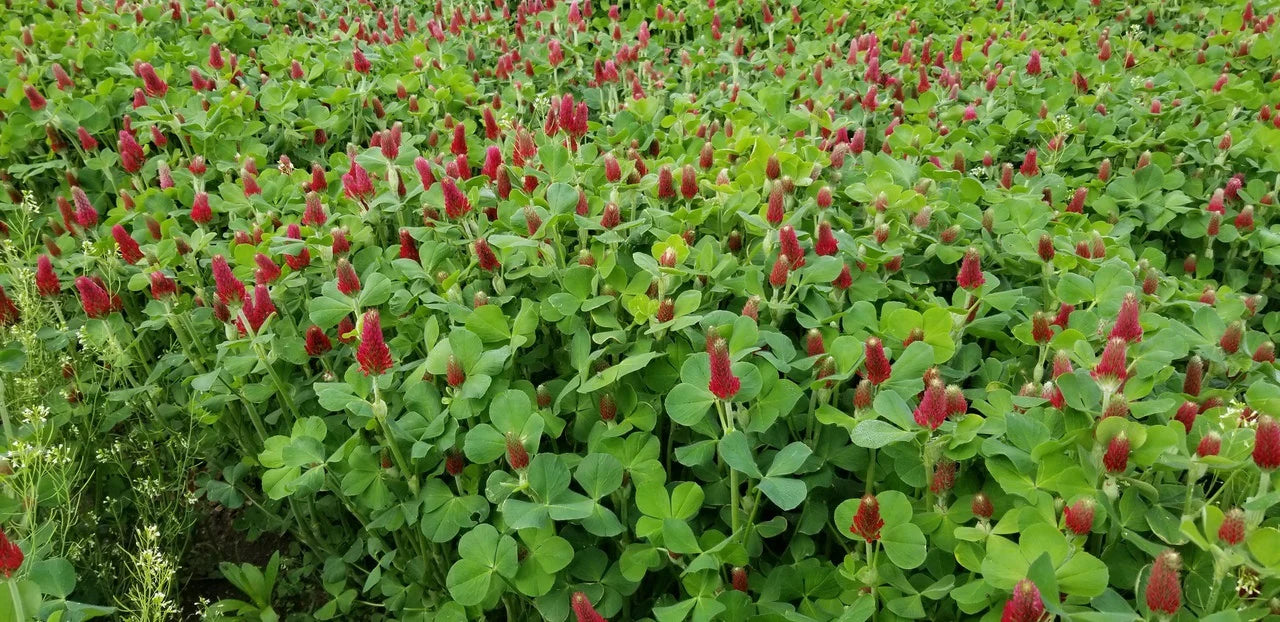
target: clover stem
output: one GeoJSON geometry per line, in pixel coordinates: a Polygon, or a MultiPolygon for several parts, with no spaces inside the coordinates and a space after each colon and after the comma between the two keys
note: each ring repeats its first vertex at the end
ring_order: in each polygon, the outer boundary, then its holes
{"type": "MultiPolygon", "coordinates": [[[[412,493],[416,498],[419,488],[417,475],[409,469],[409,462],[405,459],[399,446],[392,434],[388,423],[386,419],[385,402],[382,402],[383,408],[374,407],[374,416],[381,428],[392,454],[394,462],[405,478],[412,493]]],[[[374,401],[370,404],[372,406],[382,401],[376,377],[373,383],[374,401]]]]}
{"type": "Polygon", "coordinates": [[[10,578],[7,582],[13,607],[13,612],[16,620],[21,621],[26,620],[22,597],[18,589],[16,578],[10,578]]]}

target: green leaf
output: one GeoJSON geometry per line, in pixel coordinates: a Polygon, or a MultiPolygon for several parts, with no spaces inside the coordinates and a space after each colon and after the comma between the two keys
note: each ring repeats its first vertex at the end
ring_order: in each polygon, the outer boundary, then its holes
{"type": "Polygon", "coordinates": [[[778,477],[766,477],[759,482],[759,489],[776,505],[783,510],[791,510],[803,503],[807,495],[807,487],[802,480],[778,477]]]}
{"type": "Polygon", "coordinates": [[[803,443],[797,441],[786,446],[775,455],[772,463],[766,473],[767,476],[779,476],[790,475],[799,469],[812,453],[811,449],[803,443]]]}
{"type": "Polygon", "coordinates": [[[614,491],[622,484],[624,473],[623,464],[610,454],[592,453],[582,460],[577,467],[574,474],[575,479],[590,498],[598,500],[614,491]]]}
{"type": "Polygon", "coordinates": [[[926,557],[926,539],[920,528],[913,523],[905,522],[884,529],[881,533],[881,542],[891,561],[900,568],[905,569],[915,568],[923,564],[926,557]]]}
{"type": "Polygon", "coordinates": [[[682,383],[675,386],[668,394],[665,400],[666,411],[672,420],[682,425],[691,427],[697,425],[705,419],[708,410],[714,404],[716,397],[706,388],[682,383]]]}
{"type": "Polygon", "coordinates": [[[864,448],[877,449],[896,443],[913,439],[915,435],[884,421],[876,419],[861,421],[850,434],[854,444],[864,448]]]}
{"type": "Polygon", "coordinates": [[[752,478],[759,479],[762,475],[754,460],[753,453],[749,447],[746,435],[737,429],[728,433],[719,441],[719,454],[729,467],[752,478]]]}

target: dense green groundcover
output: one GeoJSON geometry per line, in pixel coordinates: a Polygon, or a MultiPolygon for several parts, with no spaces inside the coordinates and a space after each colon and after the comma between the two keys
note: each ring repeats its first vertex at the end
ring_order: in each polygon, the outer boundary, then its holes
{"type": "Polygon", "coordinates": [[[0,343],[6,460],[0,463],[0,618],[163,620],[195,613],[194,597],[226,598],[203,611],[211,618],[609,620],[1252,620],[1280,613],[1280,494],[1271,475],[1280,460],[1280,383],[1275,360],[1280,150],[1277,2],[719,0],[688,3],[440,0],[430,3],[7,0],[0,27],[0,213],[4,226],[0,343]]]}

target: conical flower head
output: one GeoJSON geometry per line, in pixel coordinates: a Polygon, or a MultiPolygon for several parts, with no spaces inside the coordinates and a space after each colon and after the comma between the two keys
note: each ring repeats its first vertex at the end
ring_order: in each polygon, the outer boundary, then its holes
{"type": "Polygon", "coordinates": [[[946,420],[947,414],[946,392],[945,385],[939,380],[935,379],[927,384],[922,399],[913,414],[916,423],[931,430],[936,430],[946,420]]]}
{"type": "Polygon", "coordinates": [[[461,386],[465,381],[466,377],[465,372],[460,362],[455,355],[451,354],[448,359],[446,365],[446,381],[449,386],[455,388],[461,386]]]}
{"type": "Polygon", "coordinates": [[[827,221],[823,221],[819,226],[816,236],[814,247],[815,254],[822,256],[828,256],[833,255],[838,251],[839,245],[833,233],[831,225],[827,221]]]}
{"type": "Polygon", "coordinates": [[[228,306],[239,303],[243,303],[246,297],[246,290],[244,284],[234,276],[225,258],[221,255],[215,255],[212,260],[212,270],[218,298],[224,304],[228,306]]]}
{"type": "Polygon", "coordinates": [[[784,253],[779,255],[770,272],[769,281],[774,288],[780,288],[785,285],[790,271],[791,259],[784,253]]]}
{"type": "Polygon", "coordinates": [[[576,617],[576,622],[608,622],[595,609],[586,594],[582,592],[575,592],[571,598],[571,607],[576,617]]]}
{"type": "Polygon", "coordinates": [[[734,567],[731,571],[731,582],[733,589],[744,593],[748,592],[748,573],[745,567],[734,567]]]}
{"type": "Polygon", "coordinates": [[[394,366],[390,351],[384,340],[379,313],[375,308],[364,313],[360,344],[357,350],[357,360],[364,375],[381,375],[394,366]]]}
{"type": "Polygon", "coordinates": [[[1111,439],[1108,443],[1102,459],[1103,465],[1106,470],[1109,474],[1117,474],[1122,473],[1127,470],[1128,460],[1130,455],[1131,447],[1130,441],[1125,434],[1122,432],[1111,439]]]}
{"type": "Polygon", "coordinates": [[[1097,364],[1091,374],[1094,379],[1116,385],[1122,385],[1127,377],[1127,343],[1124,339],[1114,338],[1109,340],[1097,364]]]}
{"type": "Polygon", "coordinates": [[[1220,346],[1225,353],[1230,354],[1234,354],[1239,350],[1243,336],[1243,325],[1241,321],[1237,320],[1227,326],[1220,340],[1220,346]]]}
{"type": "Polygon", "coordinates": [[[1006,602],[1001,617],[1001,622],[1039,622],[1045,618],[1045,609],[1040,592],[1032,580],[1024,578],[1015,585],[1011,599],[1006,602]]]}
{"type": "Polygon", "coordinates": [[[975,517],[981,520],[986,520],[991,518],[994,512],[994,507],[992,501],[985,493],[979,492],[973,498],[971,502],[971,511],[975,517]]]}
{"type": "Polygon", "coordinates": [[[729,400],[740,390],[741,380],[733,372],[727,341],[721,337],[714,337],[710,351],[710,378],[708,388],[718,399],[729,400]]]}
{"type": "Polygon", "coordinates": [[[307,330],[305,336],[305,349],[308,355],[312,357],[318,357],[332,349],[332,341],[319,326],[312,324],[307,330]]]}
{"type": "Polygon", "coordinates": [[[1202,437],[1196,448],[1196,452],[1199,457],[1206,457],[1219,455],[1221,448],[1221,436],[1215,432],[1211,432],[1202,437]]]}
{"type": "Polygon", "coordinates": [[[1197,397],[1201,392],[1204,375],[1204,364],[1203,359],[1197,355],[1192,357],[1187,363],[1183,385],[1183,392],[1193,397],[1197,397]]]}
{"type": "Polygon", "coordinates": [[[1131,343],[1142,341],[1143,330],[1139,322],[1139,309],[1138,300],[1135,294],[1131,292],[1126,294],[1122,303],[1117,320],[1110,334],[1110,338],[1119,338],[1131,343]]]}
{"type": "Polygon", "coordinates": [[[880,539],[880,529],[886,524],[881,517],[878,501],[874,495],[868,494],[861,499],[850,528],[850,532],[862,538],[869,543],[880,539]]]}
{"type": "Polygon", "coordinates": [[[361,284],[354,268],[345,258],[339,258],[336,267],[337,283],[337,287],[340,292],[348,296],[354,296],[360,292],[361,284]]]}
{"type": "Polygon", "coordinates": [[[500,267],[500,263],[494,252],[486,239],[482,238],[478,238],[473,244],[473,248],[478,261],[479,266],[483,269],[489,271],[495,271],[500,267]]]}
{"type": "Polygon", "coordinates": [[[1171,549],[1161,553],[1155,560],[1147,583],[1145,598],[1148,608],[1154,613],[1172,616],[1178,612],[1181,604],[1181,589],[1179,579],[1179,572],[1181,564],[1180,557],[1176,551],[1171,549]]]}
{"type": "Polygon", "coordinates": [[[528,467],[530,459],[527,450],[523,445],[520,439],[513,434],[508,433],[505,440],[508,463],[515,471],[520,471],[528,467]]]}
{"type": "Polygon", "coordinates": [[[1229,546],[1234,546],[1239,544],[1244,540],[1246,531],[1245,512],[1239,508],[1233,508],[1226,513],[1217,533],[1217,536],[1220,541],[1229,546]]]}
{"type": "Polygon", "coordinates": [[[35,278],[38,292],[42,296],[53,296],[60,293],[61,287],[60,279],[55,272],[50,258],[47,254],[41,254],[37,261],[37,268],[35,278]]]}
{"type": "Polygon", "coordinates": [[[1199,405],[1192,401],[1186,401],[1177,409],[1174,419],[1184,425],[1185,430],[1189,433],[1191,430],[1195,421],[1199,414],[1199,405]]]}
{"type": "Polygon", "coordinates": [[[80,296],[84,312],[91,318],[101,318],[109,314],[111,310],[111,301],[108,292],[92,279],[82,276],[76,279],[75,284],[80,296]]]}
{"type": "Polygon", "coordinates": [[[10,578],[19,568],[24,560],[24,555],[20,547],[15,543],[9,540],[6,534],[0,530],[0,570],[6,579],[10,578]]]}
{"type": "Polygon", "coordinates": [[[882,342],[877,337],[869,337],[864,345],[865,359],[864,364],[866,377],[873,385],[879,385],[888,379],[891,374],[891,366],[886,356],[882,342]]]}
{"type": "Polygon", "coordinates": [[[1078,500],[1064,509],[1064,524],[1069,531],[1076,535],[1085,535],[1091,532],[1093,525],[1095,513],[1094,501],[1087,497],[1078,500]]]}
{"type": "Polygon", "coordinates": [[[1264,471],[1270,471],[1280,468],[1280,423],[1270,416],[1264,415],[1258,418],[1252,457],[1256,465],[1264,471]]]}
{"type": "Polygon", "coordinates": [[[801,248],[798,239],[795,229],[789,225],[785,225],[779,229],[779,240],[782,253],[791,259],[791,269],[797,269],[805,265],[804,252],[801,248]]]}
{"type": "Polygon", "coordinates": [[[973,247],[969,247],[965,253],[960,270],[957,277],[957,285],[963,289],[972,290],[982,286],[985,282],[985,278],[981,270],[980,263],[980,256],[978,250],[973,247]]]}
{"type": "Polygon", "coordinates": [[[177,291],[177,284],[175,280],[160,271],[154,271],[149,276],[151,288],[151,293],[154,300],[162,300],[168,297],[175,295],[177,291]]]}

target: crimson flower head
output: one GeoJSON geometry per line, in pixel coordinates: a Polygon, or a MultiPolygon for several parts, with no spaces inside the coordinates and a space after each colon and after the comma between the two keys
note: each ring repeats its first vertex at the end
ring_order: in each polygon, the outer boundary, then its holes
{"type": "Polygon", "coordinates": [[[453,134],[450,151],[454,156],[466,156],[468,153],[468,146],[466,141],[465,124],[459,123],[453,127],[453,134]]]}
{"type": "Polygon", "coordinates": [[[784,253],[779,255],[772,268],[769,277],[770,284],[775,288],[781,288],[786,284],[790,269],[791,259],[784,253]]]}
{"type": "Polygon", "coordinates": [[[1154,613],[1172,616],[1176,614],[1181,604],[1181,589],[1179,579],[1179,573],[1181,562],[1180,557],[1176,551],[1169,549],[1162,553],[1154,560],[1151,573],[1146,588],[1146,602],[1150,610],[1154,613]]]}
{"type": "Polygon", "coordinates": [[[916,423],[931,430],[935,430],[947,419],[947,406],[945,386],[941,380],[935,379],[927,383],[922,399],[913,414],[916,423]]]}
{"type": "Polygon", "coordinates": [[[21,565],[24,559],[24,554],[17,544],[9,540],[6,534],[0,530],[0,572],[4,573],[5,578],[10,578],[13,574],[21,565]]]}
{"type": "Polygon", "coordinates": [[[206,224],[212,220],[212,212],[209,203],[209,198],[208,194],[202,191],[196,193],[191,207],[190,216],[193,221],[198,224],[206,224]]]}
{"type": "Polygon", "coordinates": [[[1035,76],[1040,74],[1042,69],[1041,64],[1041,53],[1037,50],[1033,49],[1030,54],[1030,57],[1026,66],[1026,72],[1030,75],[1035,76]]]}
{"type": "Polygon", "coordinates": [[[1191,357],[1188,362],[1186,368],[1183,386],[1183,392],[1193,397],[1198,396],[1201,391],[1204,375],[1204,363],[1202,358],[1197,355],[1191,357]]]}
{"type": "Polygon", "coordinates": [[[980,520],[985,521],[991,518],[994,512],[994,507],[992,501],[985,493],[979,492],[973,498],[971,502],[971,512],[980,520]]]}
{"type": "Polygon", "coordinates": [[[456,219],[461,217],[472,209],[471,205],[465,194],[461,191],[456,182],[453,178],[446,176],[441,181],[441,185],[444,198],[445,210],[448,217],[452,219],[456,219]]]}
{"type": "Polygon", "coordinates": [[[1200,441],[1197,446],[1196,452],[1199,457],[1215,456],[1219,454],[1221,449],[1221,436],[1215,432],[1210,432],[1200,439],[1200,441]]]}
{"type": "Polygon", "coordinates": [[[1258,418],[1254,446],[1252,453],[1252,457],[1256,465],[1264,471],[1270,471],[1280,468],[1280,423],[1270,416],[1264,415],[1258,418]]]}
{"type": "Polygon", "coordinates": [[[116,243],[122,257],[127,264],[133,264],[144,258],[138,244],[121,224],[115,224],[112,229],[112,235],[116,243]]]}
{"type": "Polygon", "coordinates": [[[308,355],[312,357],[317,357],[322,355],[332,349],[332,342],[323,329],[318,326],[313,324],[307,330],[305,334],[305,349],[308,355]]]}
{"type": "Polygon", "coordinates": [[[804,252],[800,246],[795,229],[790,225],[785,225],[779,229],[779,240],[782,253],[791,258],[791,270],[797,269],[805,265],[804,252]]]}
{"type": "Polygon", "coordinates": [[[269,316],[277,310],[272,300],[267,285],[258,282],[254,289],[252,299],[247,299],[243,306],[241,316],[236,318],[236,324],[240,334],[248,334],[251,329],[255,333],[259,331],[269,316]],[[248,320],[247,327],[244,320],[248,320]]]}
{"type": "Polygon", "coordinates": [[[888,379],[891,374],[891,366],[886,356],[881,340],[875,337],[870,337],[866,340],[864,362],[866,377],[873,385],[879,385],[888,379]]]}
{"type": "Polygon", "coordinates": [[[343,174],[341,178],[344,194],[348,197],[364,204],[374,193],[372,183],[367,171],[353,157],[348,164],[350,164],[348,172],[343,174]]]}
{"type": "Polygon", "coordinates": [[[951,489],[954,485],[957,470],[957,466],[956,462],[945,458],[936,464],[930,483],[930,491],[936,495],[940,495],[945,493],[951,489]]]}
{"type": "Polygon", "coordinates": [[[353,296],[359,293],[361,285],[353,266],[344,258],[340,258],[337,263],[336,267],[337,279],[337,287],[340,292],[348,296],[353,296]]]}
{"type": "Polygon", "coordinates": [[[824,221],[819,224],[814,247],[815,254],[822,256],[834,255],[838,250],[838,242],[833,233],[832,228],[829,222],[824,221]]]}
{"type": "Polygon", "coordinates": [[[221,255],[215,255],[212,260],[212,268],[218,299],[224,304],[229,306],[238,303],[243,303],[246,296],[246,290],[244,284],[234,276],[225,258],[221,255]]]}
{"type": "Polygon", "coordinates": [[[1175,415],[1174,419],[1184,425],[1186,431],[1189,433],[1191,430],[1195,420],[1199,414],[1199,405],[1192,401],[1185,401],[1178,409],[1175,415]]]}
{"type": "Polygon", "coordinates": [[[75,284],[80,296],[83,309],[90,318],[103,318],[111,312],[111,300],[107,291],[95,281],[87,277],[81,276],[76,279],[75,284]]]}
{"type": "Polygon", "coordinates": [[[360,341],[357,351],[357,360],[364,375],[381,375],[392,367],[393,363],[390,351],[385,342],[382,332],[379,313],[375,308],[365,312],[360,341]]]}
{"type": "Polygon", "coordinates": [[[280,276],[281,272],[280,268],[272,261],[270,257],[263,253],[257,253],[254,258],[255,263],[258,267],[256,274],[256,282],[260,284],[272,283],[280,276]]]}
{"type": "Polygon", "coordinates": [[[659,170],[657,184],[657,197],[664,200],[676,198],[676,191],[674,185],[674,180],[672,172],[669,166],[663,165],[659,170]]]}
{"type": "Polygon", "coordinates": [[[24,94],[28,101],[31,110],[36,111],[40,111],[46,107],[47,101],[44,97],[34,85],[27,84],[23,86],[24,94]]]}
{"type": "Polygon", "coordinates": [[[506,437],[506,446],[508,463],[515,471],[520,471],[528,467],[529,462],[529,455],[521,440],[509,432],[506,437]]]}
{"type": "Polygon", "coordinates": [[[822,333],[816,329],[810,329],[806,335],[805,342],[806,352],[807,356],[817,356],[825,353],[825,347],[822,333]]]}
{"type": "Polygon", "coordinates": [[[1143,330],[1139,322],[1139,310],[1137,296],[1131,292],[1126,294],[1122,303],[1117,320],[1110,334],[1110,338],[1119,338],[1131,343],[1142,341],[1143,330]]]}
{"type": "Polygon", "coordinates": [[[1227,326],[1220,340],[1220,346],[1226,354],[1235,354],[1239,349],[1243,336],[1243,324],[1238,319],[1227,326]]]}
{"type": "Polygon", "coordinates": [[[1025,177],[1031,177],[1037,175],[1039,171],[1037,161],[1037,150],[1034,148],[1030,148],[1026,153],[1020,169],[1021,174],[1025,177]]]}
{"type": "Polygon", "coordinates": [[[744,593],[748,592],[748,573],[746,568],[739,566],[731,569],[731,582],[733,589],[744,593]]]}
{"type": "Polygon", "coordinates": [[[416,262],[420,260],[420,256],[418,250],[417,241],[412,236],[408,229],[401,229],[399,232],[399,258],[404,259],[409,259],[416,262]]]}
{"type": "Polygon", "coordinates": [[[141,147],[132,133],[125,130],[120,130],[118,134],[118,149],[122,166],[126,172],[135,173],[141,169],[143,162],[145,156],[141,147]]]}
{"type": "Polygon", "coordinates": [[[613,202],[608,202],[604,207],[600,221],[601,226],[606,229],[611,229],[621,224],[621,215],[619,206],[613,202]]]}
{"type": "Polygon", "coordinates": [[[165,81],[160,78],[151,64],[143,62],[138,64],[135,69],[144,82],[144,88],[147,95],[153,97],[164,97],[169,87],[165,81]]]}
{"type": "Polygon", "coordinates": [[[781,224],[785,217],[785,195],[781,184],[774,184],[771,190],[767,201],[766,220],[772,225],[776,226],[781,224]]]}
{"type": "Polygon", "coordinates": [[[1127,377],[1127,342],[1119,338],[1112,338],[1108,342],[1097,364],[1091,374],[1096,380],[1104,381],[1117,386],[1123,385],[1127,377]]]}
{"type": "Polygon", "coordinates": [[[160,271],[155,271],[150,274],[151,293],[154,299],[160,300],[176,294],[177,290],[177,285],[175,280],[160,271]]]}
{"type": "Polygon", "coordinates": [[[1244,511],[1239,508],[1233,508],[1226,513],[1217,534],[1219,540],[1229,546],[1233,546],[1237,545],[1244,540],[1246,530],[1245,515],[1244,511]]]}
{"type": "Polygon", "coordinates": [[[61,292],[61,284],[59,278],[55,272],[52,265],[51,259],[47,254],[43,254],[38,257],[36,274],[35,278],[38,292],[42,296],[54,296],[61,292]]]}
{"type": "Polygon", "coordinates": [[[371,64],[361,49],[357,47],[353,50],[352,57],[352,69],[361,74],[368,74],[371,68],[371,64]]]}
{"type": "Polygon", "coordinates": [[[1053,331],[1047,315],[1039,310],[1032,314],[1032,329],[1031,333],[1034,341],[1039,344],[1044,344],[1051,340],[1053,336],[1053,331]]]}
{"type": "Polygon", "coordinates": [[[93,206],[82,188],[76,186],[72,188],[72,195],[76,209],[74,214],[76,222],[83,228],[88,229],[97,224],[99,218],[99,214],[93,206]]]}
{"type": "Polygon", "coordinates": [[[697,177],[695,169],[692,165],[687,164],[682,168],[681,187],[681,195],[686,199],[692,199],[697,195],[698,191],[697,177]]]}
{"type": "Polygon", "coordinates": [[[598,403],[598,409],[601,419],[607,422],[612,421],[616,418],[617,412],[617,405],[615,399],[611,393],[606,392],[600,396],[598,403]]]}
{"type": "Polygon", "coordinates": [[[446,382],[451,387],[457,387],[463,384],[466,378],[465,372],[455,355],[451,354],[448,359],[446,365],[446,382]]]}
{"type": "Polygon", "coordinates": [[[881,517],[878,501],[874,495],[868,494],[861,499],[849,531],[869,542],[877,541],[880,537],[880,531],[885,523],[881,517]]]}
{"type": "Polygon", "coordinates": [[[957,277],[957,285],[963,289],[972,290],[982,286],[985,282],[985,278],[981,270],[980,263],[980,256],[978,250],[973,247],[969,247],[965,253],[960,270],[957,277]]]}
{"type": "Polygon", "coordinates": [[[714,337],[710,349],[710,372],[709,389],[718,399],[729,400],[740,390],[741,380],[733,373],[731,361],[727,343],[723,337],[714,337]]]}
{"type": "Polygon", "coordinates": [[[1045,610],[1041,595],[1038,588],[1030,579],[1024,578],[1015,585],[1011,599],[1006,602],[1002,613],[1001,622],[1039,622],[1045,618],[1045,610]]]}
{"type": "Polygon", "coordinates": [[[500,267],[500,263],[493,250],[485,238],[477,238],[473,244],[474,251],[481,269],[488,271],[495,271],[500,267]]]}
{"type": "Polygon", "coordinates": [[[1103,465],[1106,470],[1109,474],[1117,474],[1122,473],[1127,469],[1128,461],[1131,449],[1131,444],[1124,432],[1121,432],[1109,441],[1102,459],[1103,465]]]}
{"type": "Polygon", "coordinates": [[[575,592],[571,598],[571,606],[576,617],[577,622],[608,622],[595,609],[587,596],[582,592],[575,592]]]}
{"type": "Polygon", "coordinates": [[[1251,360],[1260,363],[1276,363],[1275,344],[1271,341],[1265,341],[1257,346],[1251,360]]]}
{"type": "MultiPolygon", "coordinates": [[[[304,245],[298,253],[292,255],[288,254],[285,255],[285,262],[293,270],[301,270],[310,264],[311,258],[308,248],[304,245]]],[[[291,239],[298,240],[302,239],[300,226],[296,223],[290,223],[286,229],[286,237],[291,239]]]]}
{"type": "Polygon", "coordinates": [[[1095,510],[1094,501],[1087,497],[1078,500],[1064,509],[1064,522],[1067,529],[1075,535],[1086,535],[1091,532],[1094,520],[1095,510]]]}

